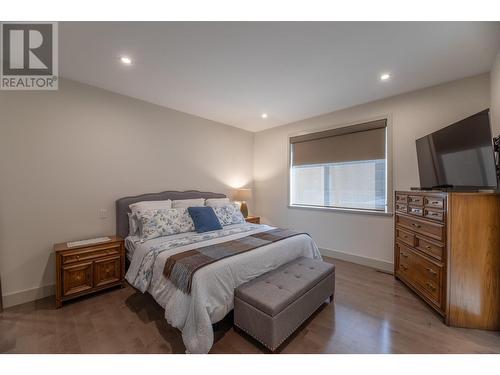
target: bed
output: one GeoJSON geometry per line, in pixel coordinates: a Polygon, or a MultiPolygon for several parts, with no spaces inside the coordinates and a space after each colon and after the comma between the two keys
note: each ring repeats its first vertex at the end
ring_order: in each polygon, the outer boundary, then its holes
{"type": "Polygon", "coordinates": [[[198,198],[224,198],[225,194],[195,191],[169,191],[122,198],[116,201],[117,234],[124,238],[130,264],[126,274],[126,280],[135,288],[143,293],[149,293],[165,311],[165,317],[168,323],[181,331],[187,353],[208,353],[212,347],[214,338],[212,324],[219,322],[233,309],[234,290],[241,284],[302,256],[321,260],[320,252],[313,240],[306,234],[297,235],[247,252],[223,259],[199,269],[193,276],[191,293],[187,294],[177,288],[163,273],[166,261],[172,255],[210,245],[217,244],[272,230],[271,226],[247,223],[229,225],[220,230],[200,234],[193,232],[172,235],[141,241],[137,236],[128,236],[128,221],[129,205],[140,201],[193,199],[198,198]]]}

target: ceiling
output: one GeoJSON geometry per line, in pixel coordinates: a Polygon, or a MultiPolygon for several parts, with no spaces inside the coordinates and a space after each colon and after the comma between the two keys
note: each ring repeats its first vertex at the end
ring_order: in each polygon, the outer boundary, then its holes
{"type": "Polygon", "coordinates": [[[66,22],[59,25],[60,76],[64,77],[195,115],[252,131],[257,131],[382,98],[489,71],[500,44],[500,23],[472,22],[189,22],[82,22],[66,22]],[[133,59],[130,67],[120,63],[120,57],[125,55],[133,59]],[[380,75],[387,72],[391,74],[390,80],[380,81],[380,75]],[[261,118],[262,113],[268,113],[268,119],[261,118]]]}

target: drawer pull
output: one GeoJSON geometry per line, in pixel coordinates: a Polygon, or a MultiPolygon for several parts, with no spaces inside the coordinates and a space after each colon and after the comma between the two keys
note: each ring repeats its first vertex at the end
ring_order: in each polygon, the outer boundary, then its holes
{"type": "Polygon", "coordinates": [[[431,246],[428,245],[424,247],[428,250],[431,250],[431,246]]]}
{"type": "Polygon", "coordinates": [[[420,224],[412,223],[412,227],[413,226],[417,228],[420,228],[422,226],[420,224]]]}
{"type": "Polygon", "coordinates": [[[437,276],[437,272],[435,271],[431,268],[426,268],[427,271],[431,274],[435,276],[436,274],[437,276]]]}
{"type": "Polygon", "coordinates": [[[400,268],[404,271],[408,270],[408,267],[404,265],[402,265],[401,263],[400,268]]]}
{"type": "Polygon", "coordinates": [[[427,288],[435,292],[436,291],[436,287],[430,283],[428,282],[426,282],[426,284],[427,288]]]}
{"type": "Polygon", "coordinates": [[[80,256],[78,255],[76,255],[76,259],[79,260],[80,258],[80,256]]]}
{"type": "Polygon", "coordinates": [[[402,252],[399,254],[403,257],[407,258],[408,256],[408,254],[402,252]]]}

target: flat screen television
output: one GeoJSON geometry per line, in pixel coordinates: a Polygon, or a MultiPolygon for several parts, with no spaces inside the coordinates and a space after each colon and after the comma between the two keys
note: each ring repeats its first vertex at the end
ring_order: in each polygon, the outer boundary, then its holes
{"type": "Polygon", "coordinates": [[[489,110],[487,109],[458,122],[416,140],[418,166],[421,188],[446,188],[452,190],[466,190],[497,189],[497,183],[496,168],[489,117],[489,110]]]}

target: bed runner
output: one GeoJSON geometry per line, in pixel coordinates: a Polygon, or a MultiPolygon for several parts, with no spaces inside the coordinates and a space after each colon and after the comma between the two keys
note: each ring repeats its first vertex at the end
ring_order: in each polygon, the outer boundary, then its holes
{"type": "Polygon", "coordinates": [[[268,231],[254,234],[237,239],[229,241],[202,247],[173,255],[167,259],[164,270],[164,275],[179,289],[188,294],[191,294],[192,279],[195,272],[201,268],[220,260],[246,252],[278,241],[306,233],[285,229],[278,228],[268,231]]]}

